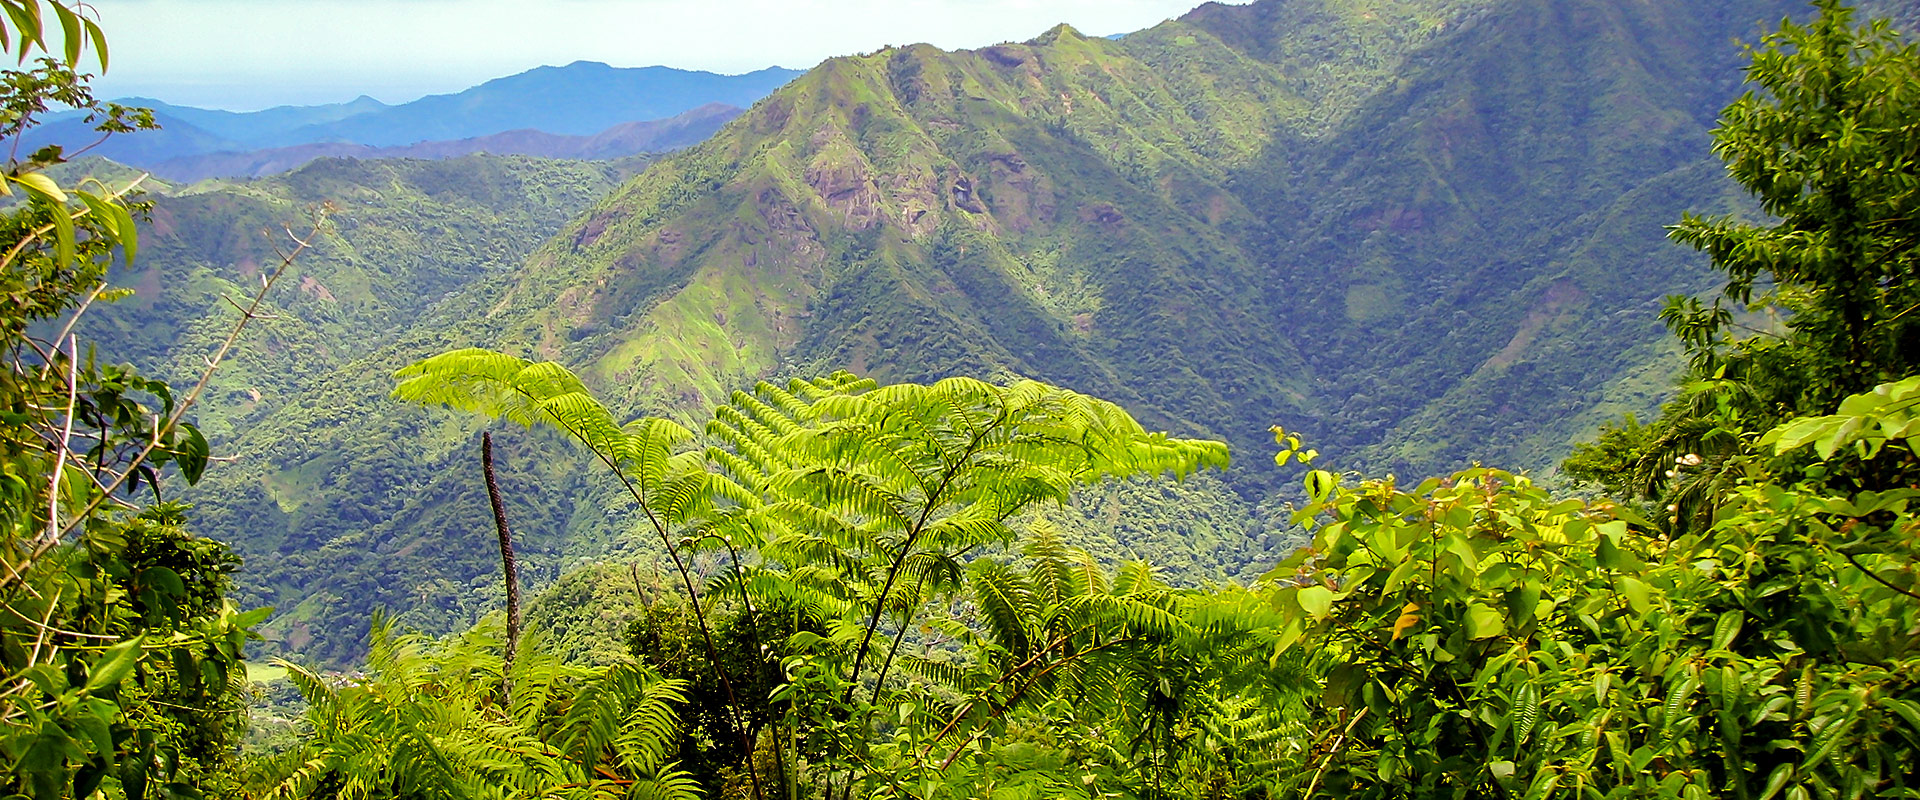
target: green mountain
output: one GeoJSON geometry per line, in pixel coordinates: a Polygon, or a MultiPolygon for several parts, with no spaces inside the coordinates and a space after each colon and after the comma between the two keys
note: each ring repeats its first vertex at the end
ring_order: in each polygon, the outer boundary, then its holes
{"type": "MultiPolygon", "coordinates": [[[[1737,41],[1798,7],[1782,0],[1712,0],[1685,6],[1593,0],[1266,0],[1247,6],[1206,5],[1180,19],[1115,40],[1084,37],[1064,25],[1028,42],[953,53],[922,45],[830,60],[780,89],[702,144],[662,159],[623,185],[587,165],[474,158],[429,164],[322,162],[288,176],[162,197],[155,228],[185,200],[208,209],[192,241],[145,257],[183,305],[128,314],[124,323],[192,319],[213,305],[184,286],[215,286],[250,267],[227,252],[245,208],[291,209],[292,198],[338,196],[353,209],[282,300],[288,317],[217,384],[227,405],[206,410],[220,452],[235,455],[195,492],[204,531],[241,545],[251,598],[283,610],[269,627],[284,648],[327,659],[353,655],[368,609],[386,606],[414,627],[449,631],[490,606],[496,566],[474,452],[476,422],[384,402],[390,369],[446,347],[479,345],[568,362],[625,411],[687,416],[753,379],[846,367],[892,382],[950,375],[1030,375],[1119,401],[1150,425],[1230,440],[1239,465],[1225,477],[1146,497],[1128,486],[1090,495],[1068,524],[1084,540],[1173,562],[1187,580],[1235,574],[1267,562],[1287,538],[1281,514],[1249,514],[1249,504],[1290,483],[1270,465],[1270,424],[1303,431],[1336,467],[1429,475],[1474,459],[1543,471],[1599,420],[1656,404],[1676,363],[1652,314],[1662,294],[1706,288],[1704,265],[1664,242],[1662,227],[1686,209],[1741,207],[1705,148],[1715,112],[1738,92],[1737,41]]],[[[503,480],[536,583],[572,565],[636,549],[618,502],[560,442],[516,434],[503,439],[503,480]]],[[[210,322],[155,358],[190,366],[210,322]]]]}
{"type": "Polygon", "coordinates": [[[1705,286],[1697,263],[1664,244],[1661,228],[1684,208],[1728,206],[1704,133],[1737,86],[1735,39],[1791,5],[1730,0],[1684,9],[1642,3],[1488,2],[1282,2],[1203,7],[1184,18],[1113,42],[1058,28],[1028,43],[954,53],[918,46],[829,61],[769,98],[704,145],[654,166],[548,244],[492,313],[515,346],[581,365],[632,404],[694,402],[762,373],[806,365],[848,365],[891,381],[960,373],[1034,375],[1121,400],[1156,425],[1229,438],[1256,465],[1271,423],[1304,429],[1344,464],[1428,474],[1477,457],[1539,469],[1606,413],[1644,407],[1664,384],[1656,374],[1611,397],[1605,392],[1659,357],[1652,305],[1661,294],[1705,286]]]}

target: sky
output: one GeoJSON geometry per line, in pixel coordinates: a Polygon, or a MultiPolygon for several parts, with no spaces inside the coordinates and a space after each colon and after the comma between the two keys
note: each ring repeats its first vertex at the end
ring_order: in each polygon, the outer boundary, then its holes
{"type": "Polygon", "coordinates": [[[100,97],[144,96],[178,104],[235,110],[348,101],[365,93],[390,104],[453,91],[531,68],[589,59],[625,67],[660,65],[733,74],[771,66],[808,68],[827,58],[923,41],[951,49],[1028,39],[1063,21],[1085,34],[1101,36],[1143,29],[1197,6],[1201,0],[90,0],[109,39],[111,69],[94,83],[100,97]]]}

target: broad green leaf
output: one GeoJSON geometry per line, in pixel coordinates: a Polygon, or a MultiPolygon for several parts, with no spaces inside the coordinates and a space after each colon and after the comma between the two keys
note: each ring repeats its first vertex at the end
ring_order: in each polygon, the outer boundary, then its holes
{"type": "Polygon", "coordinates": [[[1301,588],[1296,595],[1296,601],[1309,616],[1317,619],[1326,617],[1330,614],[1335,593],[1327,587],[1315,585],[1301,588]]]}
{"type": "Polygon", "coordinates": [[[1617,585],[1620,592],[1635,613],[1644,614],[1650,610],[1651,606],[1650,597],[1651,589],[1645,582],[1633,577],[1623,575],[1617,577],[1617,585]]]}
{"type": "Polygon", "coordinates": [[[153,587],[175,598],[183,597],[186,593],[185,583],[179,574],[170,568],[155,566],[142,570],[139,574],[138,579],[140,583],[153,587]]]}
{"type": "Polygon", "coordinates": [[[1483,603],[1476,602],[1469,605],[1466,620],[1468,638],[1476,640],[1500,635],[1505,630],[1504,617],[1499,611],[1483,603]]]}
{"type": "Polygon", "coordinates": [[[57,205],[50,211],[54,224],[56,255],[56,263],[64,267],[75,262],[76,244],[76,235],[74,222],[64,205],[57,205]]]}
{"type": "Polygon", "coordinates": [[[1410,577],[1421,562],[1413,558],[1406,558],[1397,566],[1389,574],[1383,586],[1381,594],[1386,597],[1393,597],[1404,582],[1410,577]]]}
{"type": "Polygon", "coordinates": [[[1338,484],[1337,478],[1331,473],[1324,470],[1310,470],[1303,478],[1304,488],[1311,499],[1317,503],[1326,501],[1338,484]]]}
{"type": "Polygon", "coordinates": [[[109,58],[107,42],[103,29],[98,25],[90,20],[83,20],[89,37],[95,48],[100,69],[104,73],[108,68],[109,58]]]}
{"type": "Polygon", "coordinates": [[[65,63],[70,67],[77,67],[84,39],[82,34],[79,15],[57,1],[50,5],[62,29],[65,63]]]}
{"type": "Polygon", "coordinates": [[[1533,620],[1535,612],[1541,600],[1542,588],[1537,579],[1530,579],[1506,594],[1511,617],[1517,625],[1523,625],[1533,620]]]}
{"type": "Polygon", "coordinates": [[[176,461],[180,468],[182,475],[189,485],[196,485],[202,476],[210,458],[210,445],[197,426],[183,423],[180,427],[184,437],[175,447],[176,461]]]}
{"type": "Polygon", "coordinates": [[[1849,437],[1859,431],[1862,425],[1862,419],[1858,417],[1845,418],[1840,424],[1824,432],[1815,443],[1815,449],[1820,458],[1824,460],[1831,459],[1836,451],[1847,442],[1849,437]]]}
{"type": "Polygon", "coordinates": [[[28,172],[17,176],[10,177],[10,179],[23,185],[35,193],[47,198],[58,206],[64,206],[68,201],[68,196],[52,179],[42,173],[34,172],[28,172]]]}
{"type": "Polygon", "coordinates": [[[1756,800],[1770,800],[1779,794],[1793,775],[1796,767],[1791,763],[1781,763],[1772,771],[1767,780],[1765,787],[1756,800]]]}
{"type": "Polygon", "coordinates": [[[145,634],[119,643],[107,649],[92,666],[85,687],[85,692],[94,693],[119,684],[134,670],[140,658],[145,638],[145,634]]]}

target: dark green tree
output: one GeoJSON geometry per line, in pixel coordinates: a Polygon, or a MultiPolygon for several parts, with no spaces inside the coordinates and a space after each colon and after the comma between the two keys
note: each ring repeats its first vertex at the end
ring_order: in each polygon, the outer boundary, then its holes
{"type": "Polygon", "coordinates": [[[1726,370],[1749,379],[1759,399],[1793,411],[1831,410],[1840,398],[1913,373],[1920,362],[1920,274],[1920,200],[1920,55],[1881,19],[1855,28],[1852,10],[1839,0],[1817,0],[1818,15],[1805,26],[1787,22],[1753,51],[1747,76],[1754,88],[1726,109],[1714,134],[1716,154],[1727,163],[1729,174],[1756,198],[1771,223],[1688,215],[1672,229],[1672,239],[1710,254],[1715,268],[1726,274],[1725,296],[1740,303],[1783,311],[1785,335],[1730,336],[1735,327],[1723,309],[1670,301],[1667,317],[1692,350],[1702,378],[1726,370]]]}
{"type": "Polygon", "coordinates": [[[1920,54],[1882,19],[1856,27],[1853,10],[1839,0],[1815,0],[1816,16],[1803,25],[1788,20],[1753,49],[1746,74],[1753,88],[1723,111],[1713,150],[1727,165],[1729,175],[1755,198],[1766,219],[1688,214],[1669,231],[1673,240],[1705,252],[1726,279],[1722,298],[1709,303],[1685,296],[1670,296],[1662,315],[1690,354],[1687,390],[1652,425],[1615,425],[1568,460],[1564,470],[1620,496],[1665,500],[1672,518],[1705,515],[1732,478],[1720,468],[1758,433],[1795,414],[1832,412],[1841,398],[1920,371],[1920,141],[1920,54]]]}

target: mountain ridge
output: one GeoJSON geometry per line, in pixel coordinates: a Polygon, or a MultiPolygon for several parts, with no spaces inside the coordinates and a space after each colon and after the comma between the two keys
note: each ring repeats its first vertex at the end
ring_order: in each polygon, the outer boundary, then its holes
{"type": "MultiPolygon", "coordinates": [[[[376,148],[460,140],[530,129],[558,136],[595,136],[623,124],[641,121],[663,122],[710,104],[746,107],[800,72],[774,67],[733,75],[664,67],[618,68],[584,60],[562,67],[543,67],[488,81],[460,92],[425,97],[391,106],[365,96],[347,103],[312,106],[281,106],[254,112],[233,112],[157,103],[152,106],[162,129],[114,136],[86,152],[145,169],[167,161],[224,152],[244,152],[311,144],[356,144],[376,148]]],[[[54,115],[22,137],[22,146],[31,150],[49,144],[63,145],[71,155],[100,139],[78,111],[54,115]]]]}
{"type": "Polygon", "coordinates": [[[529,129],[522,129],[459,140],[419,142],[411,145],[384,147],[346,143],[319,143],[241,152],[218,152],[172,158],[149,165],[154,174],[172,181],[191,182],[211,178],[255,178],[289,171],[318,158],[389,159],[397,158],[442,159],[478,153],[565,159],[608,160],[676,149],[699,142],[745,109],[713,102],[667,119],[634,121],[619,124],[590,136],[570,136],[529,129]]]}
{"type": "MultiPolygon", "coordinates": [[[[1029,375],[1116,400],[1152,427],[1229,439],[1238,465],[1206,502],[1242,510],[1261,499],[1269,510],[1205,543],[1221,573],[1197,563],[1189,579],[1229,577],[1271,555],[1241,539],[1284,538],[1288,474],[1264,467],[1272,423],[1302,432],[1337,467],[1425,476],[1480,458],[1545,471],[1586,421],[1653,407],[1677,363],[1647,303],[1707,285],[1701,260],[1666,246],[1661,228],[1683,209],[1738,209],[1706,149],[1706,124],[1738,88],[1734,39],[1798,5],[1784,0],[1723,0],[1688,10],[1587,0],[1403,0],[1360,13],[1338,0],[1267,0],[1252,12],[1208,10],[1112,41],[1059,27],[1029,41],[951,53],[920,44],[830,60],[757,103],[706,141],[662,159],[555,226],[517,268],[493,271],[424,306],[378,351],[330,364],[324,399],[280,406],[221,430],[216,445],[242,460],[211,473],[197,497],[210,533],[238,542],[248,559],[248,598],[282,607],[279,646],[335,658],[354,652],[356,632],[343,627],[377,603],[428,630],[449,630],[478,611],[493,566],[470,472],[477,422],[381,403],[387,370],[440,349],[476,345],[567,363],[622,413],[698,417],[707,404],[752,381],[849,367],[885,381],[1029,375]],[[1299,21],[1271,35],[1306,37],[1257,58],[1213,32],[1256,29],[1235,13],[1299,21]]],[[[551,440],[505,438],[507,464],[532,464],[514,479],[515,513],[564,564],[646,550],[623,536],[622,505],[551,440]]],[[[320,314],[328,302],[308,297],[289,311],[320,314]]]]}

